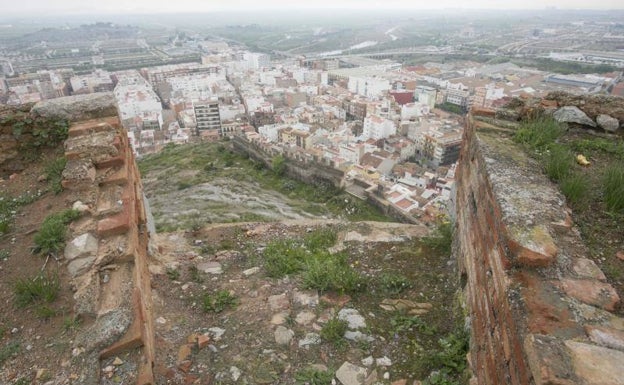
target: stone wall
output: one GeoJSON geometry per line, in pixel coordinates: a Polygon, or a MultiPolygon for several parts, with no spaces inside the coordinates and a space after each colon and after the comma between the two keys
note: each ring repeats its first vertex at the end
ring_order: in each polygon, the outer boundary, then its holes
{"type": "MultiPolygon", "coordinates": [[[[342,187],[343,182],[344,172],[329,166],[313,161],[308,161],[301,159],[296,159],[286,155],[285,156],[288,160],[286,163],[286,174],[295,179],[314,185],[321,183],[328,183],[336,187],[342,187]]],[[[270,169],[273,157],[280,154],[279,152],[271,153],[261,147],[252,143],[241,137],[234,137],[232,140],[234,150],[247,154],[253,159],[262,163],[270,169]]]]}
{"type": "Polygon", "coordinates": [[[84,214],[71,225],[71,236],[65,250],[65,258],[74,290],[74,311],[84,322],[74,342],[73,350],[76,362],[80,362],[78,381],[82,384],[99,384],[101,361],[133,349],[137,362],[137,385],[153,384],[154,346],[150,277],[148,266],[148,219],[140,177],[125,129],[122,128],[116,115],[104,117],[100,114],[116,112],[114,101],[104,96],[99,102],[91,104],[92,98],[66,98],[56,99],[53,106],[36,105],[32,113],[43,115],[58,113],[55,106],[62,106],[62,115],[73,119],[65,145],[66,166],[62,183],[75,208],[84,214]]]}
{"type": "Polygon", "coordinates": [[[620,298],[595,263],[586,257],[587,250],[572,222],[565,200],[556,187],[543,175],[540,166],[511,141],[509,128],[479,120],[481,116],[490,120],[497,116],[494,111],[474,111],[468,119],[458,172],[456,237],[459,244],[458,259],[470,322],[471,338],[469,362],[475,376],[472,381],[481,384],[624,384],[624,320],[611,313],[619,306],[620,298]]]}

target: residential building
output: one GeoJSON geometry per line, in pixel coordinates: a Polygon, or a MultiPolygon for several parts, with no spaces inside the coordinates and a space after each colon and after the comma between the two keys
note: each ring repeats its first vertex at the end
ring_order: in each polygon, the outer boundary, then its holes
{"type": "Polygon", "coordinates": [[[193,108],[195,115],[196,125],[197,123],[196,130],[198,135],[205,131],[212,132],[217,132],[220,136],[221,132],[221,122],[219,110],[219,103],[216,97],[211,99],[195,101],[193,103],[193,108]]]}
{"type": "Polygon", "coordinates": [[[394,122],[390,120],[382,118],[375,115],[371,115],[364,118],[362,138],[367,139],[383,139],[396,134],[396,126],[394,122]]]}

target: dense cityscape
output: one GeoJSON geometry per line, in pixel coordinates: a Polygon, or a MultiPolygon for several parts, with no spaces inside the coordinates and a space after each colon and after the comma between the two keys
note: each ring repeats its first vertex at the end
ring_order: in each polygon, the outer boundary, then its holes
{"type": "Polygon", "coordinates": [[[620,228],[624,215],[624,11],[621,4],[600,0],[591,6],[579,0],[495,4],[484,0],[465,5],[443,0],[430,9],[419,2],[352,0],[298,2],[232,0],[232,4],[183,0],[175,3],[59,0],[58,8],[40,0],[10,6],[0,17],[0,301],[8,310],[0,315],[0,383],[15,385],[131,384],[458,385],[624,384],[620,366],[624,359],[624,239],[620,228]]]}

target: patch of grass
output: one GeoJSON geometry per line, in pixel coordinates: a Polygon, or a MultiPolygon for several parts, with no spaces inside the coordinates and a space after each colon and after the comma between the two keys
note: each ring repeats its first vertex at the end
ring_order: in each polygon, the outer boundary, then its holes
{"type": "Polygon", "coordinates": [[[235,307],[238,303],[238,299],[227,290],[221,290],[214,294],[205,293],[202,299],[202,308],[204,312],[209,312],[220,313],[226,309],[235,307]]]}
{"type": "Polygon", "coordinates": [[[399,334],[415,330],[425,335],[431,336],[435,334],[437,330],[435,326],[431,326],[419,317],[417,316],[410,316],[403,314],[395,314],[390,321],[393,332],[399,334]]]}
{"type": "Polygon", "coordinates": [[[430,362],[433,367],[438,368],[423,384],[429,385],[440,384],[455,384],[459,385],[461,376],[463,376],[467,366],[466,355],[469,347],[468,340],[468,334],[462,329],[458,329],[445,336],[438,340],[439,349],[433,354],[427,356],[430,362]]]}
{"type": "Polygon", "coordinates": [[[57,195],[64,190],[61,184],[62,180],[62,173],[66,165],[67,161],[65,157],[59,157],[47,165],[45,169],[45,173],[50,187],[53,192],[57,195]]]}
{"type": "Polygon", "coordinates": [[[403,275],[397,273],[389,272],[385,272],[380,275],[378,282],[378,286],[381,293],[383,294],[392,296],[400,294],[406,290],[412,287],[412,282],[408,278],[403,275]]]}
{"type": "Polygon", "coordinates": [[[337,254],[332,254],[325,252],[317,252],[305,261],[302,277],[302,284],[305,288],[318,290],[322,292],[329,291],[335,291],[341,293],[354,293],[359,292],[365,289],[367,285],[363,277],[348,264],[347,255],[339,253],[337,254]]]}
{"type": "Polygon", "coordinates": [[[582,175],[578,173],[574,173],[567,176],[560,180],[560,188],[562,192],[566,197],[568,201],[571,205],[578,206],[584,203],[588,197],[589,187],[589,183],[586,178],[582,175]]]}
{"type": "Polygon", "coordinates": [[[547,176],[554,181],[560,181],[568,176],[572,167],[574,166],[574,162],[572,153],[567,148],[562,145],[553,144],[545,157],[545,171],[547,176]]]}
{"type": "Polygon", "coordinates": [[[570,147],[576,152],[591,156],[596,153],[600,153],[609,155],[613,155],[620,160],[624,160],[624,141],[618,140],[610,140],[602,138],[594,138],[590,139],[581,139],[571,142],[570,147]]]}
{"type": "Polygon", "coordinates": [[[0,365],[3,365],[5,361],[15,356],[16,356],[20,349],[20,344],[16,342],[9,342],[9,343],[0,348],[0,365]]]}
{"type": "Polygon", "coordinates": [[[266,247],[264,251],[264,266],[268,276],[275,278],[280,278],[290,274],[300,272],[303,268],[305,259],[307,254],[305,249],[302,248],[300,244],[293,240],[278,240],[270,242],[266,247]]]}
{"type": "MultiPolygon", "coordinates": [[[[10,252],[7,250],[3,250],[5,249],[1,250],[0,251],[0,260],[7,260],[10,256],[10,252]]],[[[1,231],[0,229],[0,233],[2,233],[1,231]]]]}
{"type": "Polygon", "coordinates": [[[187,189],[193,186],[193,185],[191,182],[187,181],[179,181],[177,184],[177,188],[178,190],[182,190],[187,189]]]}
{"type": "Polygon", "coordinates": [[[342,320],[336,317],[334,317],[327,322],[322,328],[320,332],[321,338],[337,347],[343,347],[346,343],[346,339],[343,337],[348,329],[348,325],[347,321],[342,320]]]}
{"type": "Polygon", "coordinates": [[[201,271],[195,265],[191,265],[188,269],[191,280],[196,283],[201,283],[203,282],[203,278],[201,274],[201,271]]]}
{"type": "Polygon", "coordinates": [[[541,117],[539,118],[523,122],[514,135],[514,141],[522,144],[536,151],[542,150],[547,148],[555,142],[565,131],[564,126],[550,117],[541,117]]]}
{"type": "Polygon", "coordinates": [[[32,203],[41,196],[41,192],[33,193],[28,191],[16,197],[15,198],[0,191],[0,235],[7,234],[10,230],[11,224],[20,207],[32,203]]]}
{"type": "Polygon", "coordinates": [[[612,165],[611,165],[605,170],[603,180],[603,189],[605,205],[610,212],[615,213],[620,213],[624,212],[624,163],[617,163],[612,165]]]}
{"type": "Polygon", "coordinates": [[[63,329],[66,333],[70,331],[75,330],[80,326],[81,322],[80,318],[78,317],[65,317],[63,321],[63,329]]]}
{"type": "Polygon", "coordinates": [[[43,255],[56,254],[64,248],[67,229],[67,225],[72,221],[76,219],[80,216],[80,211],[70,209],[61,212],[49,215],[44,221],[41,226],[38,233],[34,237],[35,247],[35,251],[43,255]]]}
{"type": "Polygon", "coordinates": [[[41,274],[29,279],[18,279],[14,286],[15,301],[18,307],[23,307],[36,302],[43,302],[50,303],[57,299],[60,288],[60,283],[58,275],[45,275],[41,274]]]}
{"type": "Polygon", "coordinates": [[[322,229],[317,229],[311,232],[304,237],[304,245],[310,250],[316,250],[329,248],[335,244],[337,239],[337,233],[335,229],[329,228],[320,228],[322,229]]]}
{"type": "Polygon", "coordinates": [[[334,377],[334,372],[330,370],[324,371],[311,367],[310,367],[299,370],[295,375],[295,385],[330,385],[334,377]]]}
{"type": "Polygon", "coordinates": [[[57,315],[57,311],[53,308],[47,305],[43,304],[37,306],[35,310],[36,315],[38,318],[46,320],[51,318],[57,315]]]}
{"type": "Polygon", "coordinates": [[[446,255],[450,255],[451,251],[452,244],[453,228],[451,222],[445,220],[440,222],[435,230],[431,236],[421,238],[424,245],[442,254],[446,255]]]}
{"type": "Polygon", "coordinates": [[[22,377],[17,380],[16,381],[13,385],[29,385],[31,384],[31,380],[26,377],[22,377]]]}
{"type": "Polygon", "coordinates": [[[170,280],[175,281],[179,279],[180,277],[180,271],[174,268],[167,268],[166,273],[167,276],[170,280]]]}

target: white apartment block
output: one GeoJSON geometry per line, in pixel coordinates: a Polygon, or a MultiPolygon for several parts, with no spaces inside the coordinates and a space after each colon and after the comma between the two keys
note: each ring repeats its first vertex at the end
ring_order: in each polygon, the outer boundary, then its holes
{"type": "Polygon", "coordinates": [[[364,120],[362,137],[365,139],[379,139],[386,138],[392,135],[396,135],[396,127],[393,121],[386,119],[380,117],[375,115],[370,115],[372,116],[367,116],[364,120]]]}
{"type": "Polygon", "coordinates": [[[374,77],[363,77],[349,76],[348,85],[348,90],[353,93],[370,98],[375,98],[383,94],[383,92],[391,89],[390,82],[386,79],[374,77]]]}

